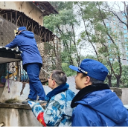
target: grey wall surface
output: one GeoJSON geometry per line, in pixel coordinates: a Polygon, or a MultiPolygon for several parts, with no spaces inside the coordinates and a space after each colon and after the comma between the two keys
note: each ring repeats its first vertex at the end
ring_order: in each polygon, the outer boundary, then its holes
{"type": "Polygon", "coordinates": [[[32,126],[32,127],[36,126],[40,127],[38,126],[42,126],[38,121],[34,115],[33,114],[31,110],[20,109],[6,108],[0,108],[0,123],[4,122],[4,123],[6,127],[12,126],[10,127],[17,126],[32,126]]]}
{"type": "Polygon", "coordinates": [[[0,88],[0,98],[3,92],[4,88],[2,88],[4,87],[0,88]]]}
{"type": "Polygon", "coordinates": [[[128,88],[122,88],[122,99],[121,99],[124,105],[128,105],[128,88]]]}

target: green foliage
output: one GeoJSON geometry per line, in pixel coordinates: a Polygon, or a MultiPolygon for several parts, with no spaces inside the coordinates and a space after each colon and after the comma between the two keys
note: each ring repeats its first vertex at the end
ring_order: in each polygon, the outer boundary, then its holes
{"type": "Polygon", "coordinates": [[[69,64],[67,63],[62,63],[62,70],[64,71],[67,76],[72,76],[76,75],[76,71],[74,71],[69,68],[69,64]]]}
{"type": "MultiPolygon", "coordinates": [[[[62,1],[64,2],[51,2],[52,5],[58,10],[59,14],[55,15],[45,16],[44,19],[44,26],[54,32],[61,39],[61,43],[63,47],[63,51],[61,51],[62,66],[63,72],[64,70],[67,75],[68,76],[76,74],[72,70],[67,67],[72,63],[75,65],[79,64],[78,63],[78,58],[79,56],[81,61],[82,60],[86,58],[98,59],[101,62],[108,68],[110,72],[109,73],[112,77],[112,84],[113,86],[117,86],[117,76],[121,75],[119,79],[120,79],[120,86],[123,87],[127,87],[128,80],[126,76],[128,75],[128,70],[124,70],[128,68],[126,65],[126,67],[121,65],[120,64],[118,59],[124,54],[120,53],[120,49],[118,45],[118,41],[121,40],[121,36],[124,34],[120,31],[116,32],[111,29],[113,28],[107,27],[104,23],[104,19],[105,19],[114,15],[109,11],[105,11],[103,8],[107,9],[106,2],[98,1],[84,1],[68,2],[62,1]],[[97,52],[96,56],[81,56],[83,55],[75,56],[79,53],[77,48],[85,47],[86,43],[83,42],[87,42],[91,44],[96,52],[97,52]],[[73,28],[81,24],[81,20],[84,24],[84,30],[82,29],[79,35],[79,39],[76,39],[76,32],[78,31],[73,28]],[[74,14],[73,5],[75,5],[77,9],[78,10],[76,14],[74,14]],[[95,49],[96,45],[100,46],[99,48],[95,49]],[[108,45],[108,38],[111,41],[108,45]],[[78,19],[76,17],[77,15],[78,19]]],[[[121,43],[122,47],[125,47],[126,44],[128,44],[128,41],[121,43]]],[[[47,46],[48,49],[52,49],[52,46],[47,46]]],[[[117,30],[118,28],[118,24],[116,28],[117,30]]]]}
{"type": "Polygon", "coordinates": [[[59,2],[55,3],[51,2],[54,6],[55,7],[57,7],[59,14],[55,15],[45,16],[44,19],[44,26],[52,31],[59,37],[61,41],[61,45],[63,46],[63,50],[61,54],[62,59],[62,63],[66,61],[67,62],[70,64],[72,63],[73,65],[73,59],[72,55],[76,53],[77,53],[77,57],[78,56],[78,52],[76,48],[79,42],[75,39],[75,26],[78,26],[79,24],[75,17],[75,14],[73,12],[73,2],[59,2]]]}
{"type": "Polygon", "coordinates": [[[122,66],[122,74],[120,82],[121,80],[120,84],[120,87],[128,87],[128,66],[122,66]]]}
{"type": "Polygon", "coordinates": [[[62,62],[67,63],[69,63],[68,54],[68,52],[64,51],[65,52],[61,52],[61,56],[62,62]]]}

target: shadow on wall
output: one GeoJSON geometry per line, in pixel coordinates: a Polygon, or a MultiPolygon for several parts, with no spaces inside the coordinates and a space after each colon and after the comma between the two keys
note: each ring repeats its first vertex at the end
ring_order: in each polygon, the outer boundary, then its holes
{"type": "Polygon", "coordinates": [[[4,88],[4,87],[1,87],[0,90],[0,98],[3,92],[4,88]]]}

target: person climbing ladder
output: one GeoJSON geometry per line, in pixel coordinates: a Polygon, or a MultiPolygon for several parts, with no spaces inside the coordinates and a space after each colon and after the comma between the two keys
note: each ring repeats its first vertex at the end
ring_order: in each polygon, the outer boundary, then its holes
{"type": "Polygon", "coordinates": [[[21,58],[22,56],[23,67],[26,72],[27,72],[29,79],[30,91],[28,97],[25,101],[21,102],[24,104],[27,104],[29,100],[34,101],[38,100],[37,99],[37,94],[39,97],[38,102],[41,103],[43,103],[45,99],[45,93],[41,82],[39,78],[39,74],[42,66],[42,58],[39,52],[33,32],[29,31],[27,31],[26,27],[22,26],[23,27],[19,27],[18,30],[17,34],[13,41],[6,45],[5,47],[13,48],[18,46],[19,50],[22,51],[21,58]]]}

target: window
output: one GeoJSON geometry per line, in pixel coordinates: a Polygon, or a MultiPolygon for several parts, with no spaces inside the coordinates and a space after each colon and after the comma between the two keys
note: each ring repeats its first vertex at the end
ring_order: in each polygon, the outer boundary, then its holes
{"type": "Polygon", "coordinates": [[[108,40],[108,43],[111,43],[111,40],[108,40]]]}
{"type": "Polygon", "coordinates": [[[127,33],[127,30],[124,30],[124,33],[127,33]]]}
{"type": "Polygon", "coordinates": [[[124,16],[123,21],[126,21],[126,18],[124,16]]]}
{"type": "Polygon", "coordinates": [[[109,27],[109,23],[106,23],[106,26],[109,27]]]}
{"type": "Polygon", "coordinates": [[[128,39],[125,38],[125,42],[128,42],[128,39]]]}
{"type": "Polygon", "coordinates": [[[128,35],[125,34],[124,37],[127,38],[128,36],[128,35]]]}
{"type": "Polygon", "coordinates": [[[125,29],[127,29],[127,27],[125,26],[122,27],[125,29]]]}
{"type": "Polygon", "coordinates": [[[128,55],[128,52],[126,52],[126,55],[128,55]]]}
{"type": "Polygon", "coordinates": [[[122,13],[123,16],[127,15],[127,13],[122,13]]]}
{"type": "Polygon", "coordinates": [[[107,37],[110,41],[110,37],[108,36],[107,37]]]}
{"type": "Polygon", "coordinates": [[[127,45],[125,48],[126,52],[127,50],[127,45]]]}

